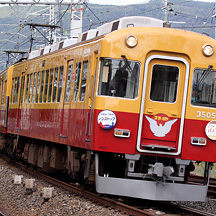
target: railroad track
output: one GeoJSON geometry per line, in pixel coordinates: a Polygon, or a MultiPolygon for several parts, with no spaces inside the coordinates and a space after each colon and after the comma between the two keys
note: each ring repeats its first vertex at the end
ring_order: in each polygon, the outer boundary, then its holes
{"type": "MultiPolygon", "coordinates": [[[[177,215],[204,216],[212,216],[214,215],[194,209],[168,202],[159,202],[145,201],[148,205],[143,206],[143,200],[132,199],[128,199],[126,203],[120,202],[110,198],[104,197],[104,196],[87,191],[65,182],[59,180],[27,167],[21,164],[16,162],[15,165],[25,172],[36,178],[39,178],[56,186],[86,198],[98,203],[124,212],[129,215],[140,216],[149,216],[162,215],[167,216],[173,214],[177,215]]],[[[0,154],[0,157],[9,162],[11,162],[11,160],[4,156],[0,154]]]]}
{"type": "Polygon", "coordinates": [[[208,192],[208,197],[215,198],[216,198],[216,186],[214,185],[209,185],[208,192]]]}

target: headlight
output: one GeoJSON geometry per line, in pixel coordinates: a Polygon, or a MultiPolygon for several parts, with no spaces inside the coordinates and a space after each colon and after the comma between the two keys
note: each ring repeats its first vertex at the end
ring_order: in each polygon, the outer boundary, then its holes
{"type": "Polygon", "coordinates": [[[203,52],[206,56],[210,56],[214,53],[214,49],[212,45],[208,44],[207,44],[203,46],[203,52]]]}
{"type": "Polygon", "coordinates": [[[130,35],[126,38],[126,42],[127,46],[131,47],[135,47],[137,45],[138,41],[136,37],[132,35],[130,35]]]}

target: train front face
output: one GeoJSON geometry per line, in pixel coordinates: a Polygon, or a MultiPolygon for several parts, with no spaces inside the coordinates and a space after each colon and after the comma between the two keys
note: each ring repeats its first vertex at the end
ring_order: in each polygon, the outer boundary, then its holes
{"type": "Polygon", "coordinates": [[[214,49],[216,45],[215,41],[208,37],[191,32],[165,28],[143,28],[130,28],[116,31],[106,36],[102,42],[102,46],[95,101],[94,134],[94,150],[98,151],[95,158],[96,170],[96,188],[99,193],[111,194],[155,200],[198,201],[205,201],[207,192],[210,164],[216,160],[216,113],[215,109],[216,101],[215,79],[216,75],[216,69],[214,49]],[[205,168],[203,185],[188,184],[189,175],[194,169],[194,161],[204,161],[205,168]]]}

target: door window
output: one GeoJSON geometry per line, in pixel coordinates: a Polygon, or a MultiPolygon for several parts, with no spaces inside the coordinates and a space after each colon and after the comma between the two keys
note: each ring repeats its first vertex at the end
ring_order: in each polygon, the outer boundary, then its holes
{"type": "Polygon", "coordinates": [[[179,68],[175,66],[158,65],[154,65],[153,67],[151,85],[150,98],[152,101],[173,103],[176,101],[179,72],[179,68]]]}

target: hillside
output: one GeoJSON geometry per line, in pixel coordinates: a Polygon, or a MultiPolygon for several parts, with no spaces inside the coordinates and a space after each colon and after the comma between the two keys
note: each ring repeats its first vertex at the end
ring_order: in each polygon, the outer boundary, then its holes
{"type": "MultiPolygon", "coordinates": [[[[31,34],[30,27],[24,25],[25,22],[34,23],[49,23],[48,18],[50,17],[43,15],[49,13],[49,11],[43,11],[45,7],[39,6],[30,7],[28,6],[4,6],[0,8],[0,51],[4,51],[9,49],[24,50],[29,50],[30,44],[30,36],[31,34]]],[[[164,20],[164,2],[161,0],[150,0],[149,3],[124,6],[89,4],[88,7],[83,7],[83,31],[87,30],[91,28],[95,28],[102,23],[126,16],[147,16],[164,20]]],[[[175,14],[171,13],[169,15],[169,19],[172,23],[171,27],[175,28],[179,28],[206,34],[213,38],[215,30],[213,26],[215,21],[212,17],[213,13],[214,3],[199,2],[193,1],[187,1],[173,0],[171,7],[175,14]]],[[[56,20],[57,24],[62,26],[66,33],[59,31],[65,37],[69,35],[70,25],[70,18],[69,7],[67,11],[67,5],[61,8],[62,14],[56,14],[57,18],[56,20]],[[59,22],[59,17],[61,17],[64,12],[65,14],[59,22]]],[[[37,45],[47,43],[44,38],[44,37],[35,32],[33,33],[34,43],[34,49],[37,45]]],[[[5,52],[1,54],[2,59],[1,63],[5,68],[5,63],[2,61],[6,61],[6,57],[5,52]]],[[[48,29],[43,29],[40,31],[46,32],[45,35],[48,35],[48,29]]]]}

